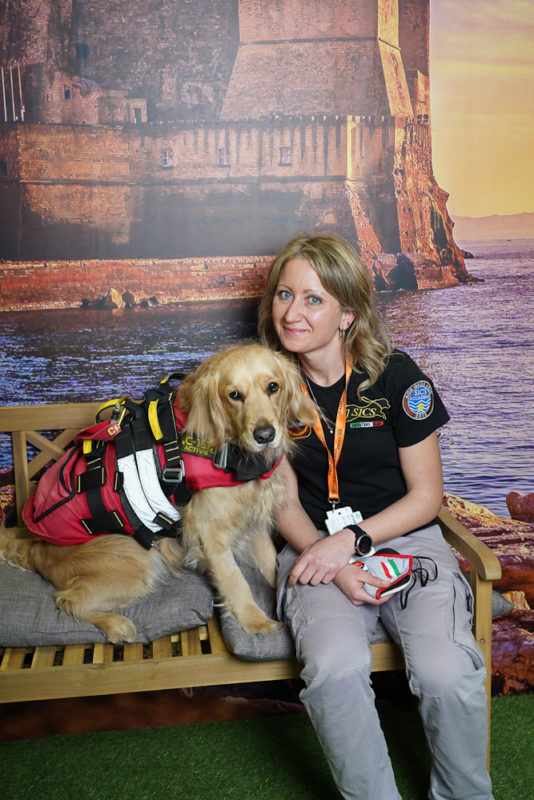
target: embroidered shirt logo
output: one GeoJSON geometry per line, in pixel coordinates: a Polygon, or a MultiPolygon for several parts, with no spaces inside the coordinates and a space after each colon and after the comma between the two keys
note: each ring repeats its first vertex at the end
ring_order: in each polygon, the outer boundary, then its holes
{"type": "Polygon", "coordinates": [[[380,419],[387,420],[386,412],[390,409],[390,402],[385,398],[370,399],[362,395],[360,399],[360,405],[350,405],[347,409],[347,421],[351,427],[357,427],[353,424],[358,420],[367,420],[380,419]]]}
{"type": "Polygon", "coordinates": [[[418,420],[423,420],[429,417],[433,410],[434,405],[434,401],[432,388],[427,381],[421,380],[411,385],[404,394],[402,404],[404,411],[410,418],[418,420]]]}

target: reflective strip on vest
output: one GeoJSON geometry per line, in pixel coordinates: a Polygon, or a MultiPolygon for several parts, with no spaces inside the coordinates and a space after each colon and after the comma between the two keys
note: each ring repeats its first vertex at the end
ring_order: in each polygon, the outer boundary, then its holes
{"type": "Polygon", "coordinates": [[[149,504],[153,510],[155,514],[162,513],[169,517],[174,521],[180,520],[180,514],[167,498],[163,492],[160,485],[154,458],[154,453],[152,449],[148,449],[140,451],[136,451],[135,456],[137,464],[137,469],[140,481],[149,504]]]}
{"type": "Polygon", "coordinates": [[[154,532],[162,531],[162,527],[154,521],[155,514],[146,497],[140,481],[134,453],[117,460],[117,470],[121,472],[124,480],[123,489],[134,513],[143,524],[150,530],[154,532]]]}

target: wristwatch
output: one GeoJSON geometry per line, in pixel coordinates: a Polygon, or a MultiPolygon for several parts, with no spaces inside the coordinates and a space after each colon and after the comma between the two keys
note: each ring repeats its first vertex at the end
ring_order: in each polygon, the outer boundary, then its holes
{"type": "Polygon", "coordinates": [[[373,550],[373,543],[371,537],[361,528],[355,524],[351,524],[347,526],[355,535],[355,544],[354,549],[355,555],[362,557],[371,554],[373,550]]]}

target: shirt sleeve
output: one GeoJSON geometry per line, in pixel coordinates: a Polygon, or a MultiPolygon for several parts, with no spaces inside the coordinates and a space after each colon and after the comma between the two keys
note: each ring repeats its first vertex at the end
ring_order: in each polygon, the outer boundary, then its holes
{"type": "Polygon", "coordinates": [[[431,379],[424,374],[409,355],[400,351],[394,351],[384,374],[385,388],[391,403],[391,418],[398,447],[406,447],[420,442],[448,421],[450,417],[431,379]]]}

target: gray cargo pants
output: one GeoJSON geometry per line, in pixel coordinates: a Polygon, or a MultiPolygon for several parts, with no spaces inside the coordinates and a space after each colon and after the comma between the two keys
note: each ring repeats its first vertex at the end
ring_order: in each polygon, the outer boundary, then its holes
{"type": "Polygon", "coordinates": [[[438,567],[438,578],[424,587],[417,581],[409,593],[407,607],[401,608],[399,592],[381,606],[365,605],[354,606],[334,584],[287,586],[286,579],[297,556],[296,550],[286,544],[278,558],[279,614],[290,625],[299,659],[303,665],[301,676],[305,684],[301,696],[324,752],[341,795],[348,800],[400,800],[370,683],[371,657],[369,643],[379,617],[387,631],[403,650],[410,689],[416,697],[432,759],[429,800],[493,800],[490,779],[486,769],[487,731],[487,712],[484,682],[486,673],[482,655],[471,633],[472,593],[438,525],[432,525],[406,536],[393,539],[386,544],[400,553],[431,557],[438,567]]]}

